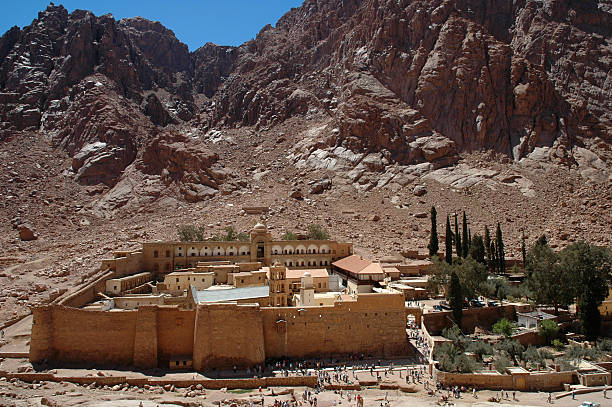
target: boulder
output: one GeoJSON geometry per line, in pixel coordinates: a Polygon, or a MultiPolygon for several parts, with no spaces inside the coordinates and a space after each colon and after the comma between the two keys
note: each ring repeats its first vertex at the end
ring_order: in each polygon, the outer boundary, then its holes
{"type": "Polygon", "coordinates": [[[422,196],[426,194],[427,192],[427,190],[425,186],[423,185],[416,185],[413,190],[413,194],[416,196],[422,196]]]}
{"type": "Polygon", "coordinates": [[[19,236],[22,241],[27,241],[36,240],[38,237],[33,228],[30,224],[26,223],[23,223],[18,226],[19,236]]]}

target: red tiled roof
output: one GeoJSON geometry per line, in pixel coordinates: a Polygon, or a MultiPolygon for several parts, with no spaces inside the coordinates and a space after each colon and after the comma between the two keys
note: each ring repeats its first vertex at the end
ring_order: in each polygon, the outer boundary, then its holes
{"type": "Polygon", "coordinates": [[[341,259],[331,264],[332,265],[346,271],[353,273],[358,273],[365,268],[371,264],[373,264],[368,260],[364,259],[358,255],[352,255],[341,259]]]}

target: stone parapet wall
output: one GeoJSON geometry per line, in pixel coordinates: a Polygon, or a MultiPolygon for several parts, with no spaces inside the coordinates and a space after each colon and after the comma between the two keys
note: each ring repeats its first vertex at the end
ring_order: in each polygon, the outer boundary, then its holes
{"type": "Polygon", "coordinates": [[[124,376],[106,376],[102,377],[72,376],[63,376],[47,373],[13,373],[4,371],[0,371],[0,376],[5,377],[9,380],[15,378],[30,383],[43,381],[60,382],[68,382],[86,385],[92,384],[112,386],[126,383],[132,386],[142,387],[146,385],[153,386],[163,386],[169,384],[176,387],[185,388],[199,384],[208,389],[253,389],[261,387],[263,388],[273,386],[286,386],[315,387],[317,380],[316,376],[269,377],[257,378],[235,379],[210,379],[192,380],[161,378],[132,378],[124,376]]]}

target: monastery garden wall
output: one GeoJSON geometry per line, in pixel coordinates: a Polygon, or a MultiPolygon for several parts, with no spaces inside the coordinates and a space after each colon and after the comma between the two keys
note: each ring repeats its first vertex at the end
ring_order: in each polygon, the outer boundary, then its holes
{"type": "Polygon", "coordinates": [[[453,386],[457,385],[461,386],[474,387],[478,389],[510,390],[527,391],[556,391],[563,390],[565,384],[573,384],[577,383],[577,375],[575,371],[557,372],[534,372],[523,374],[500,374],[494,371],[478,373],[453,373],[443,372],[433,368],[434,380],[438,381],[445,386],[453,386]]]}

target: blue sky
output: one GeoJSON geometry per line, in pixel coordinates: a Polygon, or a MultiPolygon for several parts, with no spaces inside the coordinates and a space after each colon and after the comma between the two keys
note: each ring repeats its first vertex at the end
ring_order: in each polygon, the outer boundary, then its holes
{"type": "MultiPolygon", "coordinates": [[[[210,41],[219,45],[238,45],[252,38],[267,24],[275,25],[278,19],[293,7],[300,7],[302,0],[173,0],[69,0],[59,1],[55,0],[55,5],[62,4],[70,12],[76,9],[87,9],[99,16],[110,12],[117,19],[138,16],[160,22],[169,29],[173,30],[178,39],[187,44],[191,52],[210,41]]],[[[30,24],[37,16],[38,12],[45,9],[50,1],[30,0],[3,0],[0,15],[0,35],[15,25],[22,27],[30,24]]]]}

